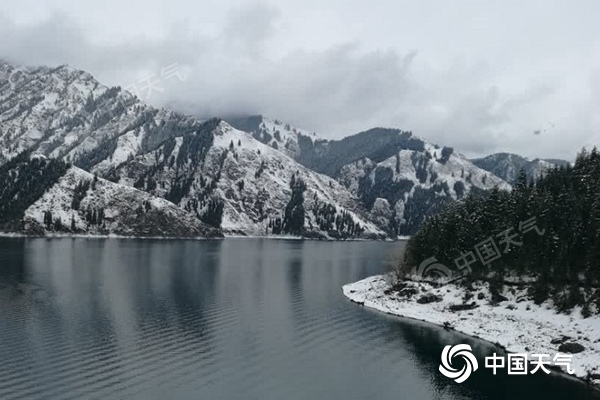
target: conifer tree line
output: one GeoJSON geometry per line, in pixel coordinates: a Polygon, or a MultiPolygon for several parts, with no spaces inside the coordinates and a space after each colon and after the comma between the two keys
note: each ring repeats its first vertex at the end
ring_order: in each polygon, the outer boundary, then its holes
{"type": "Polygon", "coordinates": [[[320,230],[328,232],[330,236],[340,238],[349,238],[359,236],[364,232],[364,228],[358,223],[354,219],[351,214],[347,211],[338,212],[335,206],[328,203],[317,203],[316,198],[315,200],[312,211],[316,218],[316,222],[320,230]]]}
{"type": "Polygon", "coordinates": [[[30,152],[24,152],[0,167],[0,228],[10,231],[20,229],[25,211],[43,195],[69,168],[68,164],[58,160],[35,157],[31,158],[30,152]]]}
{"type": "Polygon", "coordinates": [[[222,200],[218,199],[210,199],[207,204],[206,210],[200,215],[200,220],[205,223],[215,227],[219,227],[221,226],[224,208],[224,204],[222,200]]]}
{"type": "Polygon", "coordinates": [[[301,178],[297,178],[293,174],[289,185],[293,193],[285,209],[281,229],[283,233],[300,234],[304,232],[305,213],[304,202],[304,193],[306,190],[306,184],[301,178]]]}
{"type": "MultiPolygon", "coordinates": [[[[304,205],[305,197],[304,197],[307,187],[305,182],[294,174],[290,181],[291,197],[285,209],[282,217],[269,218],[267,233],[280,234],[284,233],[293,234],[308,235],[309,233],[305,225],[306,219],[306,211],[304,205]]],[[[311,211],[315,218],[319,230],[327,232],[330,236],[338,238],[346,238],[357,237],[364,233],[364,227],[357,223],[348,211],[339,212],[334,205],[324,202],[319,201],[315,192],[311,211]]],[[[313,223],[309,221],[309,228],[314,229],[313,223]]]]}
{"type": "Polygon", "coordinates": [[[539,304],[551,298],[559,311],[566,311],[577,305],[583,306],[583,313],[589,315],[592,310],[600,311],[600,248],[600,154],[595,147],[590,153],[584,149],[578,156],[574,165],[555,168],[536,181],[527,182],[525,171],[521,171],[518,181],[511,192],[494,189],[485,196],[470,194],[464,199],[446,206],[440,213],[428,218],[419,231],[408,242],[404,258],[399,269],[403,274],[432,256],[442,264],[458,273],[458,267],[454,261],[462,255],[474,250],[474,246],[492,237],[501,256],[485,265],[480,259],[470,265],[472,272],[467,275],[465,282],[477,279],[488,280],[496,290],[503,285],[507,276],[531,277],[536,278],[530,289],[531,297],[539,304]],[[534,218],[537,230],[523,231],[524,222],[534,218]],[[501,243],[506,237],[505,230],[513,241],[522,244],[501,243]]]}

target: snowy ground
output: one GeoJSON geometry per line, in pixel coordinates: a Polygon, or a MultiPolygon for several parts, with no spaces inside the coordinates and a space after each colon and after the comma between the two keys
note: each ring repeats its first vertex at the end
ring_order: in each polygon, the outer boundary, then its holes
{"type": "Polygon", "coordinates": [[[487,283],[473,284],[473,297],[466,301],[467,304],[476,303],[478,307],[470,310],[451,312],[449,306],[466,303],[462,301],[467,291],[464,287],[451,284],[436,288],[427,283],[407,281],[405,289],[400,292],[391,290],[390,277],[385,275],[378,275],[343,286],[343,292],[350,300],[371,308],[391,314],[421,320],[440,325],[449,324],[457,331],[503,346],[510,353],[549,354],[553,357],[558,351],[559,344],[552,344],[551,340],[567,336],[571,338],[565,342],[576,342],[585,347],[584,351],[573,355],[571,367],[575,370],[574,376],[584,379],[589,378],[594,385],[600,387],[600,315],[584,319],[581,315],[579,309],[575,309],[570,315],[558,314],[552,309],[550,304],[535,305],[528,297],[525,288],[507,287],[503,293],[507,300],[494,305],[490,304],[491,295],[487,283]],[[429,293],[442,297],[441,301],[427,304],[419,304],[416,300],[429,293]],[[419,291],[411,296],[401,295],[411,291],[419,291]]]}

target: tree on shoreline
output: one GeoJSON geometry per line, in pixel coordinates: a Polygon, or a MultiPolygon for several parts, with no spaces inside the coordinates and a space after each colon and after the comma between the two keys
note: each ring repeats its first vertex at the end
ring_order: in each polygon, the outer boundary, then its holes
{"type": "Polygon", "coordinates": [[[573,166],[563,166],[552,170],[535,182],[527,182],[523,170],[511,193],[494,189],[485,198],[469,195],[464,199],[448,206],[440,213],[429,218],[416,235],[410,239],[400,268],[402,272],[407,272],[431,256],[457,272],[462,257],[466,254],[478,255],[476,261],[468,265],[466,281],[480,279],[501,285],[506,276],[533,277],[530,294],[538,304],[550,298],[559,311],[566,311],[578,305],[588,308],[592,303],[596,311],[600,308],[600,264],[600,154],[595,148],[590,152],[584,150],[579,154],[573,166]],[[477,246],[487,241],[495,243],[497,256],[487,262],[475,251],[477,246]]]}

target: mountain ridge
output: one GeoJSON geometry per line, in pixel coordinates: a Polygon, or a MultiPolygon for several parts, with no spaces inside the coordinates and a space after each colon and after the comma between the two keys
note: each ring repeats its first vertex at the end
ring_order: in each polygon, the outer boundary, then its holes
{"type": "MultiPolygon", "coordinates": [[[[478,167],[451,147],[435,145],[415,135],[411,132],[393,128],[373,128],[338,140],[326,140],[313,135],[314,140],[306,135],[297,134],[298,145],[293,146],[301,150],[291,156],[307,167],[336,179],[357,196],[382,227],[394,235],[412,235],[426,217],[433,214],[450,201],[460,199],[472,190],[485,191],[497,187],[509,190],[511,186],[495,175],[478,167]]],[[[264,116],[254,116],[234,121],[237,126],[247,128],[258,128],[250,133],[254,135],[262,135],[264,116]]],[[[302,132],[296,128],[290,128],[294,132],[302,132]]]]}
{"type": "Polygon", "coordinates": [[[238,118],[230,124],[219,119],[204,120],[167,109],[149,106],[119,87],[110,88],[99,83],[89,73],[66,66],[23,69],[0,63],[0,166],[24,152],[63,161],[106,180],[138,189],[154,197],[164,199],[205,223],[228,233],[254,235],[287,234],[324,238],[381,238],[412,234],[425,219],[447,203],[461,198],[472,190],[484,192],[495,187],[510,189],[510,185],[476,166],[449,147],[439,147],[406,131],[390,128],[375,128],[338,140],[322,139],[314,133],[265,117],[238,118]]]}
{"type": "Polygon", "coordinates": [[[471,159],[471,162],[481,168],[493,173],[503,179],[512,184],[517,182],[520,171],[524,169],[527,180],[538,180],[541,176],[546,174],[553,168],[570,165],[569,161],[557,159],[541,159],[537,158],[532,160],[513,153],[502,152],[492,154],[482,158],[471,159]]]}

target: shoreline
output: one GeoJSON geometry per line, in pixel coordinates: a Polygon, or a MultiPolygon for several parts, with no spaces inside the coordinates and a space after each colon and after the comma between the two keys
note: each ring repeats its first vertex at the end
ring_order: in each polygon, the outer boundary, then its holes
{"type": "Polygon", "coordinates": [[[134,239],[147,240],[188,240],[193,241],[221,240],[226,237],[205,237],[201,236],[195,237],[184,237],[162,236],[135,236],[111,234],[104,235],[94,234],[80,234],[58,233],[54,233],[43,235],[38,235],[19,233],[0,232],[0,238],[18,238],[41,239],[123,239],[130,240],[134,239]]]}
{"type": "Polygon", "coordinates": [[[487,283],[475,282],[471,291],[453,284],[450,284],[437,288],[428,283],[422,282],[404,281],[402,290],[398,291],[392,289],[389,275],[377,275],[342,286],[343,294],[353,302],[391,315],[418,320],[456,331],[487,342],[504,349],[508,353],[548,354],[552,357],[563,343],[577,343],[584,347],[584,351],[573,354],[571,366],[576,372],[570,376],[564,369],[558,372],[568,378],[574,378],[590,385],[592,389],[600,390],[600,314],[584,319],[580,313],[580,308],[575,308],[570,315],[556,313],[548,302],[536,306],[526,295],[527,289],[506,288],[501,294],[505,299],[494,305],[490,304],[491,294],[487,283]],[[451,311],[449,307],[464,304],[465,295],[470,298],[465,302],[473,307],[460,311],[451,311]],[[424,305],[416,302],[426,295],[431,297],[438,296],[434,300],[424,305]]]}
{"type": "Polygon", "coordinates": [[[368,241],[381,242],[388,242],[405,241],[405,238],[391,239],[373,239],[359,238],[337,239],[330,238],[320,239],[307,237],[288,235],[252,235],[230,234],[226,233],[221,237],[205,237],[201,236],[195,237],[154,236],[138,236],[110,234],[105,235],[93,234],[52,233],[41,235],[7,232],[0,232],[0,238],[20,238],[43,239],[63,239],[67,238],[88,239],[126,239],[130,240],[134,239],[147,240],[191,240],[196,241],[213,240],[236,239],[259,239],[282,240],[293,240],[302,241],[304,240],[330,242],[364,242],[368,241]]]}

